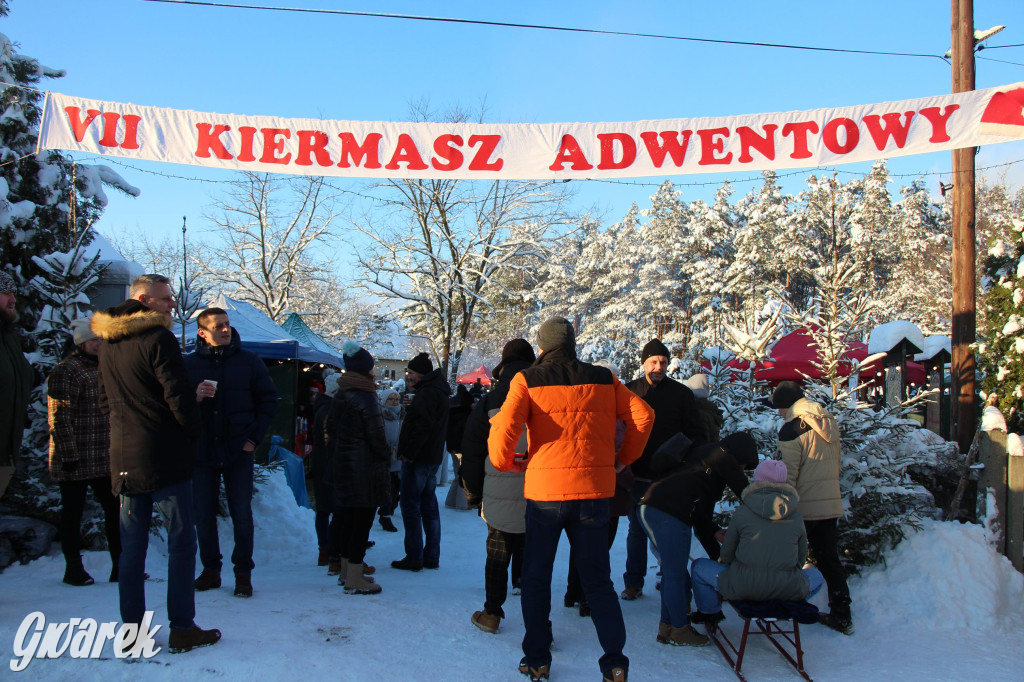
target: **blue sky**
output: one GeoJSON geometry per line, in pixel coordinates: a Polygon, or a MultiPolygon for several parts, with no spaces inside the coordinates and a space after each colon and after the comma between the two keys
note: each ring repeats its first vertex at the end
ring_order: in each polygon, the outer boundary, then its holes
{"type": "MultiPolygon", "coordinates": [[[[128,0],[12,0],[10,16],[0,21],[0,31],[20,45],[20,51],[68,74],[46,86],[53,90],[91,98],[214,112],[357,120],[407,120],[412,104],[427,100],[439,112],[457,106],[476,112],[484,105],[488,122],[608,121],[728,115],[841,106],[921,97],[950,91],[950,65],[938,59],[841,54],[389,19],[203,7],[128,0]]],[[[515,3],[292,0],[281,5],[413,14],[724,39],[941,55],[950,45],[949,3],[932,0],[801,2],[643,2],[543,2],[524,0],[515,3]]],[[[101,231],[141,228],[156,235],[179,234],[183,214],[198,232],[204,228],[203,213],[218,185],[232,174],[177,165],[138,163],[136,169],[110,164],[143,193],[136,199],[113,194],[99,226],[101,231]]],[[[663,177],[617,183],[579,183],[576,206],[594,209],[609,221],[620,219],[635,200],[643,208],[663,177]]],[[[1005,24],[1008,28],[988,42],[992,46],[1024,43],[1024,4],[1019,0],[974,0],[976,28],[1005,24]]],[[[1024,81],[1024,48],[982,50],[978,55],[1015,64],[978,59],[978,88],[1024,81]]],[[[1024,140],[982,149],[978,167],[1021,162],[980,172],[1016,186],[1024,184],[1024,140]]],[[[889,165],[892,174],[949,172],[950,153],[895,158],[889,165]]],[[[688,199],[711,198],[726,175],[679,176],[674,180],[688,199]]],[[[740,196],[759,184],[750,173],[729,177],[740,196]]],[[[797,193],[810,170],[785,180],[785,191],[797,193]]],[[[864,163],[838,167],[844,180],[868,169],[864,163]]],[[[337,181],[339,185],[364,188],[359,181],[337,181]]],[[[893,193],[910,178],[895,178],[893,193]]],[[[928,186],[937,191],[939,178],[931,176],[928,186]]]]}

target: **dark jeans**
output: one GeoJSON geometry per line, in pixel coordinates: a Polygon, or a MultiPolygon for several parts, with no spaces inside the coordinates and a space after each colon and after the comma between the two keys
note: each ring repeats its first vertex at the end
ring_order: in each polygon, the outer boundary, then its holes
{"type": "Polygon", "coordinates": [[[197,542],[193,514],[192,486],[189,480],[149,493],[126,494],[121,496],[120,523],[122,550],[119,565],[119,590],[121,618],[124,623],[140,624],[146,611],[144,577],[151,521],[154,508],[163,519],[167,536],[168,563],[166,604],[170,629],[182,631],[191,629],[194,625],[195,607],[194,593],[195,563],[197,542]]]}
{"type": "Polygon", "coordinates": [[[627,554],[625,571],[623,577],[625,587],[643,588],[647,569],[647,549],[648,537],[637,515],[637,506],[651,482],[645,479],[637,478],[631,491],[632,503],[628,517],[629,521],[626,543],[627,554]]]}
{"type": "Polygon", "coordinates": [[[643,505],[637,508],[637,513],[648,535],[660,553],[662,560],[662,585],[660,593],[661,605],[660,622],[669,624],[675,628],[681,628],[688,624],[691,599],[691,587],[689,570],[689,557],[692,534],[692,528],[674,516],[648,505],[643,505]]]}
{"type": "MultiPolygon", "coordinates": [[[[579,574],[577,567],[574,553],[570,551],[568,566],[566,596],[576,602],[580,602],[585,601],[579,574]]],[[[620,516],[611,516],[609,520],[608,529],[608,545],[609,551],[612,546],[617,535],[617,530],[620,516]]]]}
{"type": "Polygon", "coordinates": [[[526,632],[523,641],[523,649],[528,665],[536,667],[550,663],[552,635],[550,619],[552,569],[561,533],[565,531],[576,558],[584,593],[592,609],[592,620],[604,653],[598,661],[602,672],[617,667],[628,668],[628,659],[623,653],[626,633],[620,606],[611,580],[608,544],[609,500],[601,499],[558,502],[527,501],[526,528],[521,604],[526,632]]]}
{"type": "Polygon", "coordinates": [[[365,557],[366,547],[375,515],[375,507],[341,507],[336,509],[335,515],[339,519],[340,529],[339,547],[340,557],[347,559],[351,563],[361,564],[365,557]]]}
{"type": "Polygon", "coordinates": [[[230,465],[223,467],[196,465],[192,481],[195,509],[195,517],[200,559],[204,569],[219,572],[222,565],[217,524],[219,505],[220,482],[223,477],[229,512],[233,527],[234,545],[231,557],[235,575],[248,576],[253,571],[254,525],[252,511],[253,477],[253,457],[251,453],[243,453],[230,465]]]}
{"type": "Polygon", "coordinates": [[[522,577],[516,573],[520,573],[525,542],[525,533],[510,533],[488,526],[488,533],[486,542],[485,583],[485,599],[484,612],[506,618],[502,607],[507,598],[509,574],[508,570],[511,563],[513,585],[517,584],[522,577]],[[518,572],[515,566],[517,562],[521,566],[518,572]]]}
{"type": "Polygon", "coordinates": [[[830,611],[834,615],[841,618],[850,618],[850,608],[851,600],[844,569],[839,558],[837,518],[805,521],[809,550],[827,585],[830,611]]]}
{"type": "Polygon", "coordinates": [[[332,516],[336,516],[333,504],[333,487],[328,483],[314,479],[315,513],[315,528],[319,550],[326,552],[329,557],[338,557],[339,548],[332,543],[332,535],[330,531],[332,516]]]}
{"type": "Polygon", "coordinates": [[[66,559],[77,561],[80,556],[81,542],[81,525],[87,490],[92,487],[93,497],[103,510],[104,516],[104,529],[112,564],[116,565],[119,560],[121,549],[118,503],[111,490],[111,482],[109,476],[85,480],[60,482],[61,508],[59,530],[62,551],[66,559]]]}
{"type": "Polygon", "coordinates": [[[431,465],[402,462],[400,502],[405,533],[404,541],[406,557],[420,563],[439,563],[441,528],[439,511],[436,495],[436,476],[439,465],[431,465]]]}
{"type": "Polygon", "coordinates": [[[380,507],[379,512],[379,517],[389,517],[393,515],[398,506],[400,497],[401,477],[399,472],[389,472],[390,478],[391,499],[389,503],[380,507]]]}

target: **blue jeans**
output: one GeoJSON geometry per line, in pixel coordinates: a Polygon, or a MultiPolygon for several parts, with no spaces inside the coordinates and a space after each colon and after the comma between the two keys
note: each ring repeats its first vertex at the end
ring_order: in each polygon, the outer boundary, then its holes
{"type": "Polygon", "coordinates": [[[420,563],[439,563],[441,528],[439,511],[436,495],[436,475],[439,465],[431,465],[402,462],[400,504],[405,534],[404,541],[406,557],[420,563]]]}
{"type": "Polygon", "coordinates": [[[691,527],[672,515],[647,505],[641,505],[637,510],[637,514],[644,528],[662,559],[661,622],[670,624],[673,628],[679,628],[689,624],[689,608],[691,596],[691,589],[688,566],[692,532],[691,527]]]}
{"type": "Polygon", "coordinates": [[[637,514],[637,505],[651,483],[644,479],[637,479],[631,491],[632,503],[628,516],[629,523],[626,541],[626,563],[623,578],[625,587],[643,588],[647,569],[647,548],[648,538],[637,514]]]}
{"type": "Polygon", "coordinates": [[[124,623],[141,623],[146,610],[144,577],[151,519],[154,507],[166,525],[168,557],[167,590],[167,610],[170,630],[188,630],[193,627],[195,613],[194,586],[195,560],[197,543],[193,518],[192,484],[189,480],[149,493],[125,494],[121,496],[120,527],[122,550],[119,563],[119,590],[121,618],[124,623]]]}
{"type": "Polygon", "coordinates": [[[584,594],[592,609],[592,619],[604,654],[598,659],[602,672],[617,667],[628,668],[628,659],[623,653],[626,637],[624,621],[611,579],[608,542],[609,500],[601,499],[558,502],[527,501],[526,522],[526,535],[521,583],[522,589],[521,604],[526,631],[523,641],[523,650],[528,664],[534,667],[550,663],[552,635],[550,619],[552,569],[561,533],[565,529],[577,565],[584,594]]]}
{"type": "MultiPolygon", "coordinates": [[[[692,570],[693,592],[695,602],[698,609],[701,613],[712,614],[721,611],[722,596],[717,592],[718,584],[718,577],[730,566],[710,559],[700,558],[693,562],[692,570]]],[[[815,568],[805,568],[803,572],[809,583],[810,591],[807,597],[808,600],[818,592],[824,583],[823,574],[815,568]]]]}
{"type": "Polygon", "coordinates": [[[220,572],[222,562],[219,542],[218,521],[220,482],[223,478],[229,513],[233,527],[234,546],[231,557],[235,576],[249,576],[255,566],[253,561],[254,539],[254,524],[252,512],[253,478],[253,454],[244,452],[232,463],[223,467],[196,465],[192,483],[194,497],[195,519],[200,559],[204,569],[220,572]]]}

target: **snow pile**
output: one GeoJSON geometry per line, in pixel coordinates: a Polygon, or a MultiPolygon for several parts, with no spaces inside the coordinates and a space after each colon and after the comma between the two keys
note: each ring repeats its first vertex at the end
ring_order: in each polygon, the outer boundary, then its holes
{"type": "Polygon", "coordinates": [[[990,546],[987,531],[980,526],[943,522],[926,522],[923,530],[903,541],[887,559],[887,568],[874,569],[863,578],[854,593],[856,618],[861,622],[870,621],[873,628],[904,628],[908,622],[920,629],[1018,630],[1024,627],[1024,609],[1019,598],[1024,591],[1024,575],[1017,572],[1006,558],[995,553],[990,546]]]}
{"type": "MultiPolygon", "coordinates": [[[[313,510],[296,506],[294,494],[287,483],[284,469],[280,467],[265,469],[269,478],[265,484],[259,485],[253,499],[253,512],[256,538],[254,560],[258,565],[281,561],[280,557],[298,557],[313,556],[317,547],[313,510]]],[[[221,518],[218,523],[222,547],[233,547],[232,522],[227,518],[221,518]]]]}

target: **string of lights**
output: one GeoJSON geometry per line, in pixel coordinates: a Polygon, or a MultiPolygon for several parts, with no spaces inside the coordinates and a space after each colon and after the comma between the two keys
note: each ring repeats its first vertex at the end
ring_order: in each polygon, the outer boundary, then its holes
{"type": "Polygon", "coordinates": [[[144,0],[150,2],[181,5],[191,5],[207,7],[281,12],[321,14],[474,25],[507,28],[540,30],[637,38],[667,40],[713,44],[822,52],[934,59],[946,61],[942,55],[934,54],[868,50],[750,41],[672,35],[535,24],[391,13],[315,8],[290,7],[216,2],[208,0],[144,0]]]}

